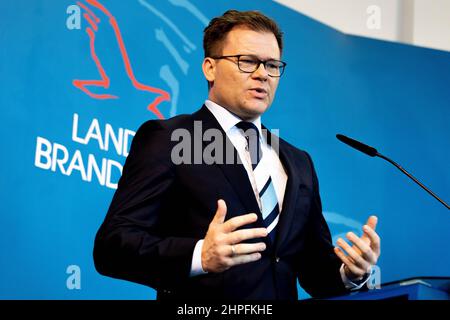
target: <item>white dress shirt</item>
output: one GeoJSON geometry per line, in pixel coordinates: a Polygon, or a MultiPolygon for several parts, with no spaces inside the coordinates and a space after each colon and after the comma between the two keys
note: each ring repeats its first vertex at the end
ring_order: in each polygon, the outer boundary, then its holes
{"type": "MultiPolygon", "coordinates": [[[[205,104],[208,109],[216,119],[237,151],[246,171],[254,192],[256,198],[261,209],[261,204],[258,190],[253,172],[250,155],[246,148],[247,142],[243,133],[236,125],[242,120],[231,112],[210,100],[206,100],[205,104]]],[[[262,134],[260,116],[252,121],[259,131],[261,150],[266,160],[257,165],[264,165],[271,175],[281,214],[286,185],[288,177],[284,168],[277,154],[265,140],[262,134]]],[[[201,259],[201,255],[203,239],[198,241],[194,249],[190,275],[193,276],[206,273],[202,268],[201,259]]],[[[346,276],[342,265],[340,270],[341,276],[345,285],[348,289],[360,289],[364,284],[357,285],[350,281],[346,276]]]]}
{"type": "MultiPolygon", "coordinates": [[[[261,209],[259,193],[253,172],[249,151],[246,150],[247,142],[242,130],[236,127],[236,124],[242,121],[241,119],[224,108],[209,100],[205,100],[205,104],[208,109],[215,117],[238,152],[240,158],[245,168],[253,189],[256,198],[261,209]]],[[[276,152],[267,143],[262,135],[261,122],[260,117],[251,122],[255,125],[259,132],[261,150],[263,155],[264,155],[262,161],[257,165],[263,167],[266,171],[270,172],[279,205],[280,211],[281,212],[287,180],[287,174],[276,152]]]]}

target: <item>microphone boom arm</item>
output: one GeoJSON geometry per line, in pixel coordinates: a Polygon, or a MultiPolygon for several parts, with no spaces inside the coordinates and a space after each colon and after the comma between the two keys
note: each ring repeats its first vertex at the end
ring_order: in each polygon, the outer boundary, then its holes
{"type": "Polygon", "coordinates": [[[381,154],[374,148],[358,141],[340,134],[336,134],[336,138],[342,142],[363,153],[372,157],[376,157],[377,156],[387,161],[393,165],[410,178],[431,195],[448,209],[450,209],[450,206],[441,199],[434,193],[420,182],[413,176],[395,162],[387,157],[381,154]]]}
{"type": "Polygon", "coordinates": [[[440,202],[448,209],[450,209],[450,206],[441,199],[434,193],[428,188],[424,185],[408,172],[398,164],[389,158],[377,152],[375,156],[377,156],[387,161],[392,164],[415,182],[426,191],[436,199],[440,202]]]}

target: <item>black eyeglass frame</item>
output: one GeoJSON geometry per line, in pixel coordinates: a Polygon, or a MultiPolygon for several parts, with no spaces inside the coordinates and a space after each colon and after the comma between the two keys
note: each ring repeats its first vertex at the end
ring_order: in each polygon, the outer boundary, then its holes
{"type": "Polygon", "coordinates": [[[237,58],[237,61],[231,60],[230,61],[234,62],[237,64],[238,68],[241,72],[248,73],[252,73],[256,71],[260,66],[262,64],[270,77],[278,78],[282,76],[286,67],[287,63],[283,61],[274,59],[262,60],[253,55],[245,54],[241,54],[237,55],[233,55],[213,56],[209,57],[213,59],[218,59],[237,58]],[[258,62],[258,63],[253,71],[246,71],[241,69],[240,62],[241,57],[250,57],[256,61],[254,62],[258,62]],[[269,62],[276,62],[281,64],[279,67],[280,71],[279,75],[271,75],[267,69],[266,64],[269,62]]]}

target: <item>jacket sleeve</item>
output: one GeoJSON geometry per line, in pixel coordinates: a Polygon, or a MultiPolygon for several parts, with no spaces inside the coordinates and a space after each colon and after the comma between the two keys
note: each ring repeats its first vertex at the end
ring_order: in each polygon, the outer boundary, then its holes
{"type": "Polygon", "coordinates": [[[93,254],[95,266],[98,272],[104,275],[143,284],[158,289],[167,289],[180,281],[189,277],[193,251],[196,243],[199,239],[177,237],[162,233],[160,226],[161,222],[162,207],[174,182],[174,168],[170,158],[171,150],[170,132],[163,125],[160,121],[148,121],[139,128],[134,138],[117,188],[105,219],[96,235],[93,254]]]}
{"type": "Polygon", "coordinates": [[[340,268],[342,263],[334,252],[331,235],[327,224],[323,216],[317,176],[310,156],[306,153],[312,174],[313,192],[308,221],[306,226],[305,251],[303,257],[304,261],[299,264],[298,277],[300,284],[312,297],[321,298],[334,296],[344,294],[348,292],[342,280],[340,273],[340,268]]]}

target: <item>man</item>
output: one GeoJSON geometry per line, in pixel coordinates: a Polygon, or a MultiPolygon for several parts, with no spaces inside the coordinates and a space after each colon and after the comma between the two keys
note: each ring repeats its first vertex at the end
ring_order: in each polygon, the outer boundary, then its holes
{"type": "Polygon", "coordinates": [[[361,286],[380,255],[380,241],[375,231],[376,217],[370,217],[361,238],[350,232],[348,238],[352,245],[340,239],[338,243],[341,248],[333,248],[329,230],[323,217],[317,179],[310,156],[281,139],[276,146],[271,142],[279,139],[270,133],[264,134],[260,117],[272,103],[285,63],[281,61],[282,47],[282,34],[275,22],[257,11],[241,12],[231,10],[211,21],[204,33],[205,58],[202,67],[209,86],[208,99],[200,110],[191,115],[183,115],[164,121],[147,121],[136,133],[117,189],[107,215],[96,237],[94,255],[96,268],[102,274],[143,284],[156,289],[158,299],[297,299],[297,278],[305,290],[315,297],[338,295],[361,286]],[[209,145],[197,129],[200,124],[202,131],[215,130],[223,135],[224,147],[216,150],[216,155],[223,151],[228,158],[230,147],[237,162],[219,161],[212,162],[179,161],[175,155],[187,160],[192,151],[193,158],[205,155],[209,145]],[[193,146],[178,153],[180,133],[189,133],[193,146]]]}

